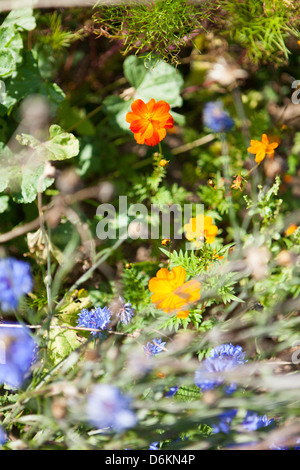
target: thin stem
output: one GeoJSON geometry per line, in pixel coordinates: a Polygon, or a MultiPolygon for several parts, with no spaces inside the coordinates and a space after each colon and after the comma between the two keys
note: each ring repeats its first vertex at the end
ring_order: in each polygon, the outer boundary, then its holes
{"type": "Polygon", "coordinates": [[[42,184],[46,177],[45,171],[39,179],[38,184],[37,200],[39,216],[39,221],[45,247],[46,251],[47,263],[47,267],[46,274],[44,282],[46,287],[48,308],[48,315],[51,316],[52,314],[52,302],[51,285],[52,281],[51,274],[51,259],[49,237],[50,233],[46,231],[45,223],[45,219],[42,204],[42,184]]]}
{"type": "Polygon", "coordinates": [[[163,156],[161,142],[158,143],[159,153],[161,157],[163,156]]]}
{"type": "Polygon", "coordinates": [[[223,166],[223,170],[225,182],[225,197],[227,201],[228,205],[228,210],[230,221],[234,231],[234,238],[237,244],[241,243],[240,242],[240,234],[233,203],[230,185],[227,181],[230,181],[230,174],[229,170],[230,164],[229,149],[227,140],[226,136],[223,132],[220,137],[221,141],[222,148],[223,166]]]}
{"type": "MultiPolygon", "coordinates": [[[[126,336],[136,338],[136,334],[135,333],[129,334],[131,333],[119,332],[111,330],[104,330],[96,328],[80,327],[76,327],[61,325],[50,325],[49,329],[77,330],[76,331],[96,332],[99,333],[107,332],[108,334],[112,334],[126,336]]],[[[37,324],[39,325],[34,325],[26,324],[20,321],[21,324],[16,324],[6,323],[0,324],[0,328],[15,328],[17,329],[24,328],[24,326],[29,329],[43,329],[44,327],[43,325],[37,324]]]]}

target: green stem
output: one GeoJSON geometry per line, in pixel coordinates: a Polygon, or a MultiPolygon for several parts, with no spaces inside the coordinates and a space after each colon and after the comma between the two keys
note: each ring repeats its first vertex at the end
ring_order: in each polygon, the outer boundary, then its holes
{"type": "Polygon", "coordinates": [[[220,137],[221,141],[222,148],[223,166],[223,171],[225,182],[225,197],[227,201],[228,205],[228,211],[231,225],[234,231],[234,238],[237,244],[241,243],[240,242],[240,230],[237,221],[233,203],[230,185],[227,181],[230,181],[230,171],[229,173],[230,162],[228,142],[227,141],[226,136],[223,132],[220,137]]]}
{"type": "Polygon", "coordinates": [[[161,142],[159,142],[158,145],[159,153],[161,157],[163,157],[162,150],[161,142]]]}

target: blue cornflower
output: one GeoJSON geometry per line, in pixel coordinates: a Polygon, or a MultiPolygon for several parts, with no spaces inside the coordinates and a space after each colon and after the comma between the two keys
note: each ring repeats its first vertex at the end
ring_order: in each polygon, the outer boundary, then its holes
{"type": "Polygon", "coordinates": [[[209,102],[205,104],[203,114],[203,118],[204,124],[214,132],[220,132],[229,131],[234,125],[234,120],[230,117],[228,113],[223,110],[223,104],[220,100],[215,102],[209,102]]]}
{"type": "Polygon", "coordinates": [[[129,302],[125,302],[124,298],[120,297],[121,305],[120,310],[118,314],[122,323],[125,325],[129,324],[130,323],[132,318],[134,315],[135,311],[132,307],[132,304],[129,302]]]}
{"type": "Polygon", "coordinates": [[[30,270],[30,266],[28,263],[12,258],[4,258],[0,260],[0,306],[3,311],[15,309],[18,307],[20,297],[28,293],[32,290],[33,284],[32,278],[30,270]]]}
{"type": "Polygon", "coordinates": [[[0,446],[1,446],[6,443],[7,439],[7,435],[6,434],[2,428],[1,426],[0,429],[0,446]]]}
{"type": "Polygon", "coordinates": [[[130,409],[131,398],[122,394],[120,390],[117,387],[106,384],[96,384],[87,398],[86,412],[90,423],[100,429],[109,428],[115,431],[120,432],[135,425],[137,421],[134,411],[130,409]]]}
{"type": "Polygon", "coordinates": [[[162,352],[164,349],[166,342],[162,342],[162,340],[160,339],[155,339],[151,341],[153,342],[148,342],[146,346],[143,346],[145,353],[147,356],[151,356],[156,355],[162,352]]]}
{"type": "Polygon", "coordinates": [[[177,392],[180,387],[181,386],[172,386],[174,387],[170,387],[168,391],[166,392],[165,397],[170,398],[174,396],[177,392]]]}
{"type": "Polygon", "coordinates": [[[217,416],[219,420],[218,424],[213,424],[212,429],[213,427],[213,433],[215,434],[221,432],[227,434],[229,433],[231,424],[237,413],[237,409],[233,409],[225,412],[217,416]]]}
{"type": "MultiPolygon", "coordinates": [[[[227,371],[235,368],[245,363],[245,354],[240,346],[234,346],[231,344],[224,344],[212,349],[206,359],[202,361],[198,370],[196,371],[194,379],[196,385],[203,391],[210,390],[224,383],[224,378],[222,374],[223,371],[227,371]]],[[[236,384],[233,383],[225,388],[226,393],[232,393],[236,388],[236,384]]]]}
{"type": "Polygon", "coordinates": [[[9,326],[0,326],[0,384],[4,383],[12,387],[19,388],[25,379],[30,367],[36,358],[37,345],[36,343],[25,327],[20,328],[12,324],[9,326]]]}
{"type": "Polygon", "coordinates": [[[248,431],[255,431],[263,427],[267,427],[268,426],[275,421],[273,420],[275,419],[268,419],[266,415],[261,416],[257,413],[252,411],[247,411],[246,417],[244,419],[242,423],[242,426],[248,431]]]}
{"type": "MultiPolygon", "coordinates": [[[[111,313],[108,307],[102,308],[98,307],[92,310],[84,309],[78,314],[78,326],[86,328],[92,328],[101,330],[105,330],[111,320],[111,313]]],[[[103,335],[101,332],[91,331],[91,335],[94,336],[102,337],[103,335]]]]}
{"type": "Polygon", "coordinates": [[[148,450],[159,450],[159,443],[160,445],[159,441],[154,441],[156,442],[152,442],[149,447],[148,450]]]}

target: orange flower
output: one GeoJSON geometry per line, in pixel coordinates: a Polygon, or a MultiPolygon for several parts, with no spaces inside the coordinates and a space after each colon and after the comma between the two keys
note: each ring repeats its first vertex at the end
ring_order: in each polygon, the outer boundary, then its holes
{"type": "Polygon", "coordinates": [[[291,235],[296,231],[297,227],[297,225],[296,224],[292,224],[290,225],[289,225],[287,229],[286,229],[284,233],[286,237],[291,235]]]}
{"type": "Polygon", "coordinates": [[[156,273],[156,277],[150,279],[148,287],[153,294],[151,300],[156,306],[157,308],[162,310],[169,314],[173,312],[177,311],[176,317],[181,318],[185,318],[189,315],[189,310],[185,309],[188,305],[200,299],[200,283],[195,280],[191,280],[185,283],[186,276],[186,272],[184,268],[180,266],[173,268],[170,273],[166,268],[162,268],[156,273]]]}
{"type": "Polygon", "coordinates": [[[147,103],[145,103],[140,99],[135,100],[131,105],[132,112],[128,112],[126,116],[126,120],[130,125],[130,130],[134,133],[134,137],[137,143],[152,146],[156,145],[166,137],[166,128],[172,128],[174,124],[173,118],[169,112],[170,108],[169,104],[162,100],[156,102],[153,98],[147,103]]]}
{"type": "Polygon", "coordinates": [[[208,216],[204,216],[203,214],[199,214],[194,218],[189,219],[189,223],[184,225],[184,229],[186,233],[185,235],[188,240],[196,242],[197,245],[199,245],[198,239],[205,238],[207,243],[213,243],[218,231],[218,227],[215,225],[213,223],[212,217],[208,216]]]}
{"type": "Polygon", "coordinates": [[[240,189],[238,190],[242,191],[242,186],[244,178],[242,176],[238,175],[236,175],[234,180],[231,186],[231,188],[236,189],[240,189]]]}
{"type": "Polygon", "coordinates": [[[262,135],[262,139],[261,141],[253,140],[250,141],[251,146],[248,149],[249,152],[256,155],[255,160],[258,164],[259,163],[264,159],[266,155],[270,158],[274,158],[274,149],[278,147],[278,142],[276,142],[270,143],[268,136],[265,134],[262,135]]]}

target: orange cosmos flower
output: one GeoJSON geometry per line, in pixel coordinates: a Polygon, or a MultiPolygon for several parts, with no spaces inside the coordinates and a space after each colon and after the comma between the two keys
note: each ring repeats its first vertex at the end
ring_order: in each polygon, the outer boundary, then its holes
{"type": "Polygon", "coordinates": [[[286,237],[290,236],[291,235],[296,231],[297,227],[297,225],[296,224],[293,224],[289,225],[287,229],[286,229],[284,233],[286,237]]]}
{"type": "Polygon", "coordinates": [[[141,99],[136,99],[131,105],[132,112],[128,112],[126,116],[126,120],[130,125],[130,130],[134,133],[134,137],[137,143],[152,146],[156,145],[166,137],[166,128],[172,128],[174,124],[174,120],[169,112],[170,108],[169,104],[162,100],[156,102],[155,99],[151,99],[148,103],[144,103],[141,99]]]}
{"type": "Polygon", "coordinates": [[[186,238],[190,241],[195,241],[196,245],[200,245],[197,239],[205,238],[206,242],[210,244],[214,242],[216,236],[219,228],[215,225],[213,225],[213,221],[212,217],[208,216],[204,216],[203,214],[199,214],[194,218],[189,219],[189,223],[184,225],[185,234],[186,238]]]}
{"type": "Polygon", "coordinates": [[[153,294],[151,300],[156,306],[157,308],[162,310],[169,314],[175,311],[178,318],[186,318],[190,312],[186,308],[188,305],[200,299],[200,283],[195,280],[191,280],[185,283],[186,276],[186,272],[184,268],[180,266],[173,268],[170,273],[167,268],[162,268],[156,273],[156,277],[150,279],[148,287],[153,294]]]}
{"type": "Polygon", "coordinates": [[[268,136],[265,134],[262,135],[262,139],[261,141],[253,140],[250,141],[251,146],[248,149],[249,152],[256,155],[255,160],[258,164],[259,163],[264,159],[267,154],[268,158],[274,158],[274,151],[278,146],[278,142],[276,142],[270,143],[268,136]]]}

